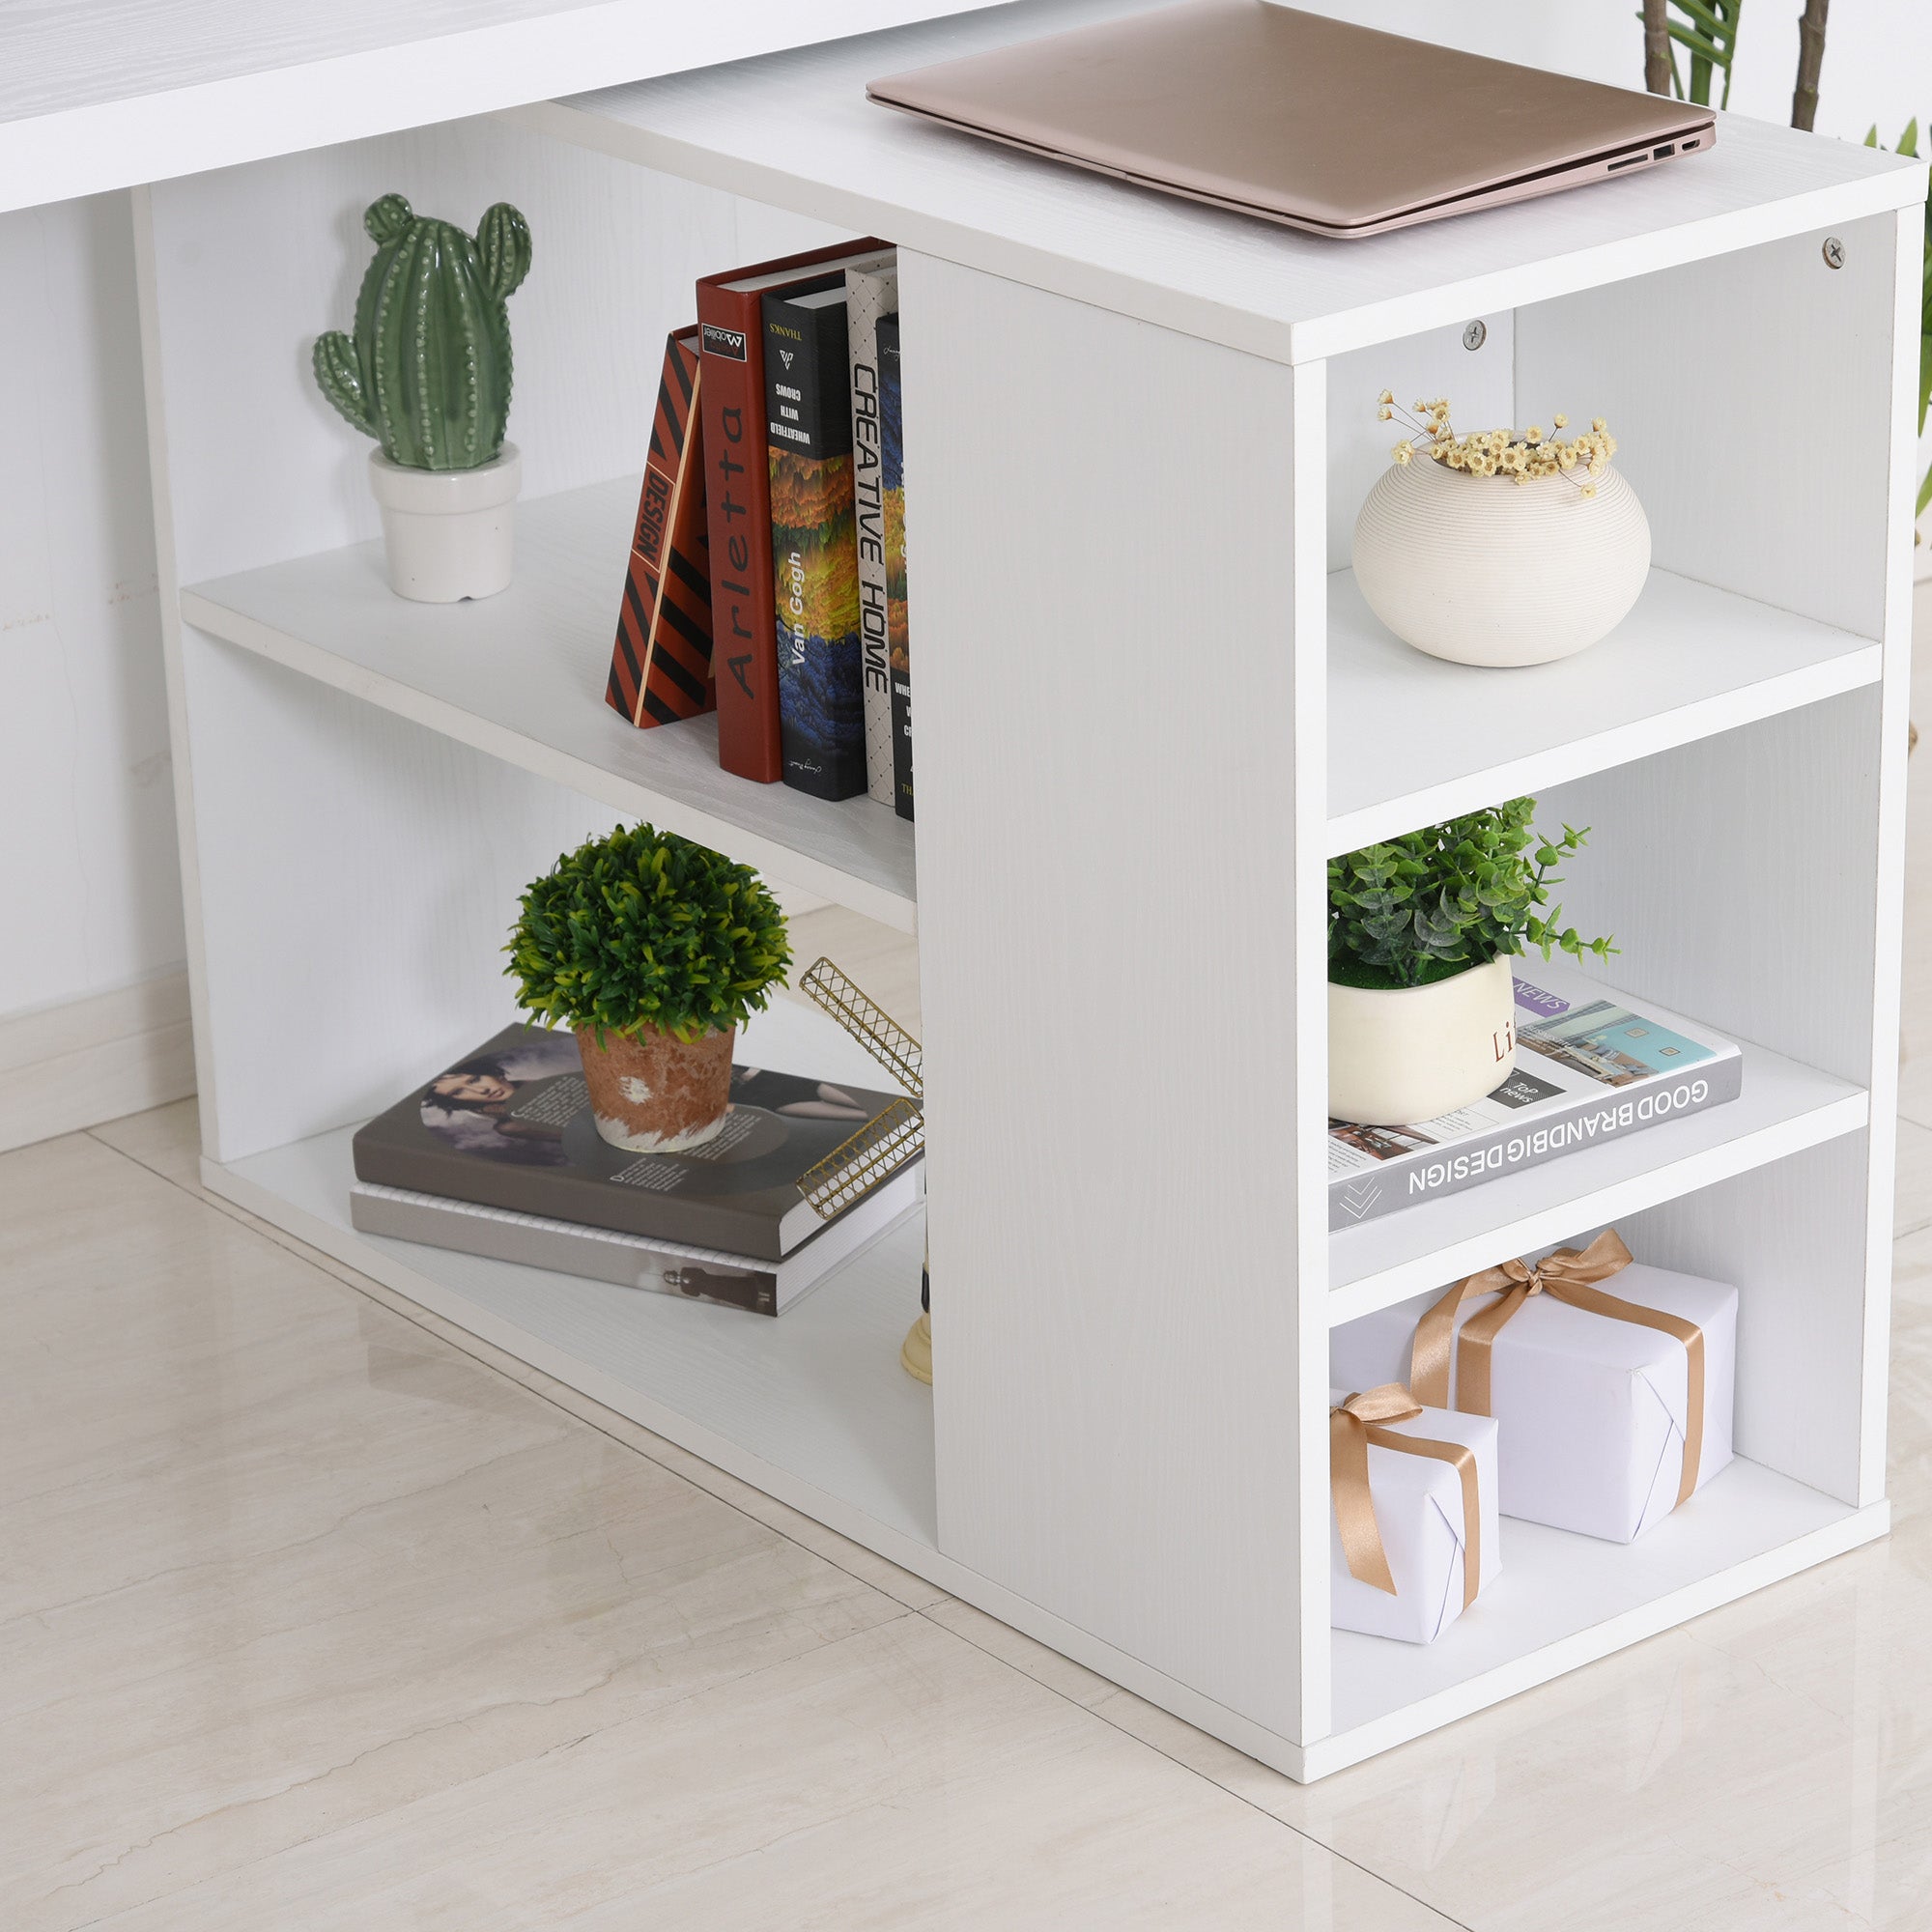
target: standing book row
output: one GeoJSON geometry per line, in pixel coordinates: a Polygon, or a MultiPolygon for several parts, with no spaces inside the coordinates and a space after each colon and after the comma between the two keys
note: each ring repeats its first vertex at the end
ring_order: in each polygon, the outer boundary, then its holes
{"type": "Polygon", "coordinates": [[[698,280],[696,325],[668,338],[607,693],[608,701],[639,727],[671,723],[716,709],[720,766],[755,782],[782,781],[828,801],[863,795],[911,820],[914,805],[899,323],[895,250],[876,241],[845,243],[698,280]]]}

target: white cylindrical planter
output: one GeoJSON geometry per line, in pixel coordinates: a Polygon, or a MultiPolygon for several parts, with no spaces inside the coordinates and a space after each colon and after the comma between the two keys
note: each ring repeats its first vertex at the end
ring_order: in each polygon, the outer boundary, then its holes
{"type": "Polygon", "coordinates": [[[505,443],[497,459],[475,469],[425,471],[393,464],[379,448],[369,456],[371,488],[382,513],[389,580],[396,594],[416,601],[442,603],[492,596],[508,587],[512,578],[514,502],[520,487],[520,454],[513,444],[505,443]]]}
{"type": "Polygon", "coordinates": [[[1482,1098],[1508,1077],[1515,1065],[1513,960],[1507,955],[1425,986],[1381,990],[1328,983],[1330,1118],[1370,1125],[1405,1125],[1426,1121],[1482,1098]]]}
{"type": "Polygon", "coordinates": [[[1613,467],[1597,480],[1595,497],[1583,497],[1574,471],[1517,483],[1501,476],[1472,476],[1419,455],[1406,466],[1391,466],[1368,495],[1355,526],[1352,561],[1356,581],[1371,610],[1396,636],[1426,653],[1463,664],[1516,668],[1572,656],[1606,636],[1627,614],[1646,582],[1652,549],[1647,520],[1634,491],[1613,467]]]}

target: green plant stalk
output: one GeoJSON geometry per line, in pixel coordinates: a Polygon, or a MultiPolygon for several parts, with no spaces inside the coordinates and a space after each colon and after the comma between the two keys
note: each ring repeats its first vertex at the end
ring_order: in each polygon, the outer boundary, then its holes
{"type": "Polygon", "coordinates": [[[601,1047],[609,1035],[656,1030],[689,1041],[738,1024],[764,1008],[792,964],[784,916],[754,871],[680,836],[645,824],[614,831],[565,855],[526,892],[506,948],[520,1007],[543,1024],[594,1033],[601,1047]]]}
{"type": "MultiPolygon", "coordinates": [[[[1922,438],[1932,398],[1932,200],[1926,207],[1921,282],[1920,347],[1918,425],[1918,434],[1922,438]]],[[[1916,159],[1919,127],[1916,117],[1908,124],[1891,153],[1916,159]]],[[[1928,466],[1916,500],[1915,521],[1932,504],[1932,466],[1928,466]]],[[[1876,149],[1881,148],[1875,123],[1865,136],[1864,145],[1876,149]]]]}
{"type": "Polygon", "coordinates": [[[1608,938],[1584,939],[1574,926],[1562,926],[1562,907],[1548,907],[1549,888],[1562,882],[1554,868],[1581,847],[1588,834],[1566,826],[1559,840],[1540,840],[1531,826],[1535,801],[1522,798],[1329,860],[1329,978],[1345,984],[1392,988],[1426,985],[1536,944],[1548,959],[1553,951],[1605,957],[1617,950],[1608,938]]]}
{"type": "Polygon", "coordinates": [[[385,456],[400,467],[428,470],[468,470],[494,461],[501,452],[512,396],[512,354],[506,301],[527,273],[532,256],[528,227],[516,209],[502,202],[486,211],[474,240],[452,223],[415,215],[404,196],[390,193],[365,211],[364,227],[378,245],[358,293],[354,335],[331,330],[315,343],[312,367],[323,394],[346,420],[380,442],[385,456]]]}

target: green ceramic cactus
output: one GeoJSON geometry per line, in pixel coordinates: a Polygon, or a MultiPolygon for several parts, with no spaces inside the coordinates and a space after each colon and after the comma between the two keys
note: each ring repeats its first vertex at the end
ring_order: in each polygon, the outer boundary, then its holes
{"type": "Polygon", "coordinates": [[[496,460],[503,443],[511,393],[512,356],[506,299],[526,278],[532,258],[528,226],[517,209],[501,202],[486,211],[474,241],[452,223],[415,215],[404,196],[389,193],[367,208],[363,225],[378,246],[358,294],[354,337],[335,329],[316,341],[312,363],[321,391],[347,422],[379,441],[386,457],[399,466],[425,470],[465,470],[496,460]]]}

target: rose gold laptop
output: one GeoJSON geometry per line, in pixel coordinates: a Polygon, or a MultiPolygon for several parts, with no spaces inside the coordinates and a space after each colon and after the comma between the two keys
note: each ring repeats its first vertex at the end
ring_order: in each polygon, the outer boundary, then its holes
{"type": "Polygon", "coordinates": [[[1595,182],[1708,150],[1717,137],[1711,109],[1506,64],[1257,0],[1195,0],[869,82],[870,99],[1041,156],[1322,235],[1355,238],[1595,182]]]}

